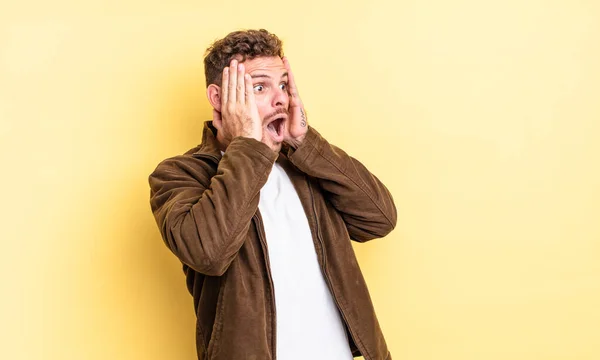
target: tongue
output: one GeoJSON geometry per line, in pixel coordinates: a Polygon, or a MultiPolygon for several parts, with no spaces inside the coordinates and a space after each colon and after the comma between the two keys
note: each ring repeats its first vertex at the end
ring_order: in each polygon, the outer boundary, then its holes
{"type": "Polygon", "coordinates": [[[274,122],[270,123],[267,127],[273,134],[278,135],[277,131],[274,125],[274,122]]]}

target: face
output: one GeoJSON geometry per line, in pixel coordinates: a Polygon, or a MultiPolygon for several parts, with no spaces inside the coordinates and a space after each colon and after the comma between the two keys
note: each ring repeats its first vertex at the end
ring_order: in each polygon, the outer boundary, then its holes
{"type": "Polygon", "coordinates": [[[266,144],[274,151],[278,152],[281,148],[287,118],[289,102],[287,71],[281,58],[277,57],[259,57],[251,60],[245,60],[244,65],[247,73],[252,77],[255,99],[259,114],[263,122],[263,135],[262,142],[266,144]]]}

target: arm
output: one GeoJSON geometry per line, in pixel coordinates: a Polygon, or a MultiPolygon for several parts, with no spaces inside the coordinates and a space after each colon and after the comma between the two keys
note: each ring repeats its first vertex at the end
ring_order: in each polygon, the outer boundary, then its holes
{"type": "Polygon", "coordinates": [[[354,240],[361,242],[385,236],[396,226],[397,214],[393,199],[387,188],[357,160],[349,156],[342,150],[330,144],[313,128],[309,127],[305,137],[297,149],[290,148],[289,160],[301,171],[312,177],[317,178],[322,189],[327,193],[327,197],[332,204],[341,214],[346,224],[350,237],[354,240]]]}
{"type": "Polygon", "coordinates": [[[244,242],[251,220],[257,209],[260,190],[266,181],[270,172],[276,156],[267,146],[253,139],[238,137],[232,141],[218,166],[216,174],[210,177],[214,170],[203,160],[187,157],[180,157],[164,161],[157,168],[149,178],[151,190],[151,207],[163,238],[167,246],[181,261],[200,273],[213,276],[220,276],[225,272],[244,242]]]}
{"type": "Polygon", "coordinates": [[[245,67],[234,59],[222,72],[222,88],[212,83],[207,90],[216,115],[212,122],[217,129],[221,145],[228,147],[214,174],[214,164],[207,164],[206,160],[183,156],[162,162],[150,177],[151,195],[151,206],[165,243],[180,260],[195,270],[206,275],[219,276],[225,272],[243,244],[253,216],[257,210],[260,190],[266,181],[277,156],[262,140],[261,121],[255,101],[251,78],[245,71],[245,67]]]}
{"type": "Polygon", "coordinates": [[[396,209],[391,194],[384,185],[359,162],[340,149],[330,144],[315,130],[307,125],[306,113],[297,88],[293,73],[288,60],[284,57],[284,63],[288,72],[289,83],[288,90],[290,98],[290,116],[285,141],[290,147],[288,158],[299,169],[308,175],[318,179],[322,189],[328,194],[328,198],[332,204],[341,214],[351,238],[357,241],[362,242],[387,235],[396,225],[396,209]]]}

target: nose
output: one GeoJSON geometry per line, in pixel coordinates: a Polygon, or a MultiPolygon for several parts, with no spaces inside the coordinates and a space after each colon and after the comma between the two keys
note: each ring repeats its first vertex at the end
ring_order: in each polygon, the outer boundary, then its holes
{"type": "Polygon", "coordinates": [[[278,87],[274,95],[273,100],[273,107],[282,107],[286,109],[288,108],[289,100],[289,95],[286,89],[282,89],[278,87]]]}

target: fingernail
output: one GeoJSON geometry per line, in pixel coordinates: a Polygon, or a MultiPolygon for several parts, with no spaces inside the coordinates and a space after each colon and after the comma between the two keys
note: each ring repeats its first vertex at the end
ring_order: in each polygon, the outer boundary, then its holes
{"type": "Polygon", "coordinates": [[[243,71],[244,69],[244,65],[243,64],[239,64],[238,66],[238,70],[243,71]]]}

